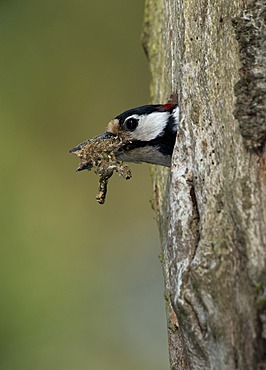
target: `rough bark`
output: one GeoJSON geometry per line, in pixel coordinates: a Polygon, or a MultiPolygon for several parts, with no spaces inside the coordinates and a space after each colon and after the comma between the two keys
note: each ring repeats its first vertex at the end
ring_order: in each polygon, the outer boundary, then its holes
{"type": "Polygon", "coordinates": [[[154,169],[154,201],[162,243],[162,259],[165,281],[165,292],[168,326],[170,362],[172,370],[201,369],[233,369],[250,370],[266,368],[266,172],[266,156],[265,143],[266,137],[265,102],[266,36],[265,25],[266,1],[230,0],[146,0],[143,45],[150,63],[152,79],[151,93],[154,102],[166,102],[173,93],[178,93],[181,116],[172,163],[171,171],[161,168],[154,169]]]}

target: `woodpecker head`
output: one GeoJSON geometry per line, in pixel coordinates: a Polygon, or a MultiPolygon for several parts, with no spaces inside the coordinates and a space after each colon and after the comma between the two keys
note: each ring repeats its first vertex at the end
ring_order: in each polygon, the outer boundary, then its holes
{"type": "MultiPolygon", "coordinates": [[[[128,110],[119,115],[109,122],[105,133],[95,138],[100,141],[115,138],[119,139],[119,144],[113,152],[117,160],[131,162],[145,162],[158,165],[167,166],[171,166],[171,158],[175,142],[177,129],[179,118],[179,107],[175,104],[167,104],[161,105],[146,105],[128,110]]],[[[82,157],[85,155],[81,152],[91,140],[87,140],[74,148],[70,152],[82,157]]],[[[85,159],[78,170],[88,169],[92,168],[92,162],[85,159]]]]}
{"type": "Polygon", "coordinates": [[[125,144],[116,151],[115,154],[118,160],[133,162],[145,162],[158,165],[171,166],[171,158],[175,142],[179,115],[179,107],[175,104],[166,104],[164,105],[148,105],[128,110],[119,115],[109,122],[106,132],[100,137],[106,137],[114,135],[122,138],[125,144]]]}

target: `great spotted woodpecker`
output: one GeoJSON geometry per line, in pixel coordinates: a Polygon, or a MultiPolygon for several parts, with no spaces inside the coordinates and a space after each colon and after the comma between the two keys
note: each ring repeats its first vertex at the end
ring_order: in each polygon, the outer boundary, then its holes
{"type": "MultiPolygon", "coordinates": [[[[175,142],[177,129],[179,118],[179,109],[177,104],[168,104],[146,105],[128,110],[119,115],[109,122],[106,132],[95,139],[106,139],[116,137],[121,138],[122,144],[114,152],[117,160],[129,162],[144,162],[158,165],[167,166],[171,166],[171,159],[175,142]]],[[[69,151],[73,153],[80,151],[88,142],[88,140],[69,151]]],[[[82,165],[78,170],[89,169],[93,166],[89,162],[82,165]]]]}
{"type": "Polygon", "coordinates": [[[104,134],[81,143],[69,151],[80,158],[80,164],[77,171],[90,170],[96,166],[95,172],[100,176],[99,183],[99,191],[96,198],[100,204],[104,203],[107,191],[107,184],[114,171],[118,172],[124,179],[131,179],[131,173],[130,169],[123,161],[136,163],[143,162],[170,167],[173,150],[175,142],[179,118],[179,109],[177,104],[167,104],[147,105],[125,111],[110,121],[104,134]]]}

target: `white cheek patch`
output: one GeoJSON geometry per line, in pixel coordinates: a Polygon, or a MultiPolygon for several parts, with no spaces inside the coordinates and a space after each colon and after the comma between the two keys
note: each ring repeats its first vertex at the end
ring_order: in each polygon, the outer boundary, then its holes
{"type": "Polygon", "coordinates": [[[179,107],[177,106],[173,111],[173,115],[175,119],[174,125],[172,127],[173,132],[176,132],[177,131],[177,127],[179,123],[179,115],[180,117],[179,111],[179,107]]]}
{"type": "Polygon", "coordinates": [[[138,126],[131,134],[132,139],[137,140],[145,141],[149,141],[154,139],[158,136],[163,135],[164,128],[166,127],[168,120],[169,116],[169,112],[154,112],[152,113],[147,115],[137,116],[139,115],[134,115],[130,116],[139,120],[138,126]]]}

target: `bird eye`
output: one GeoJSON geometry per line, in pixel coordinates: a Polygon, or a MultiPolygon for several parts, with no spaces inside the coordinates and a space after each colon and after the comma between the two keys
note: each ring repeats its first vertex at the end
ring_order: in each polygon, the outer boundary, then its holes
{"type": "Polygon", "coordinates": [[[126,120],[125,125],[127,129],[131,131],[135,130],[138,125],[138,120],[135,118],[130,118],[126,120]]]}

